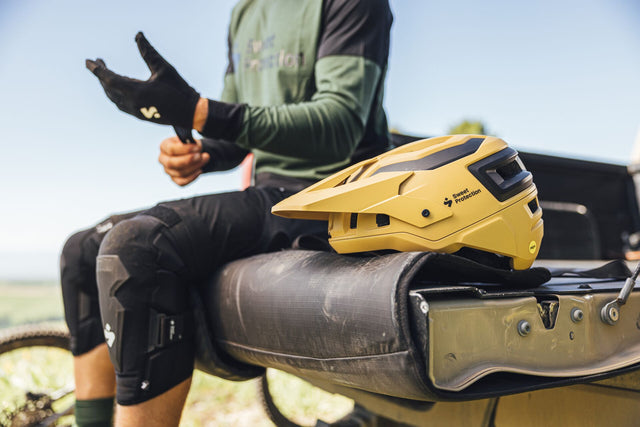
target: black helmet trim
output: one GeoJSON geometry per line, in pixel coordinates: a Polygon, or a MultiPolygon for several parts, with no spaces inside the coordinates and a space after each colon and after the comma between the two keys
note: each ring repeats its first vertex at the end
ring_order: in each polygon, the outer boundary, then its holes
{"type": "Polygon", "coordinates": [[[426,156],[420,159],[396,163],[382,167],[373,173],[372,176],[379,173],[384,172],[414,171],[421,170],[433,170],[450,163],[475,153],[486,138],[469,138],[465,143],[442,150],[426,156]]]}
{"type": "Polygon", "coordinates": [[[519,158],[516,150],[508,147],[496,153],[468,166],[468,170],[483,184],[496,199],[502,202],[518,194],[529,187],[534,186],[532,175],[524,166],[519,158]]]}

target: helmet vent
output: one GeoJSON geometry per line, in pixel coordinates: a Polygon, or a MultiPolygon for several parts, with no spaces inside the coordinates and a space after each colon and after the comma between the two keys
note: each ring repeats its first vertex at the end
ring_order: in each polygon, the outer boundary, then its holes
{"type": "Polygon", "coordinates": [[[523,170],[519,163],[515,159],[514,161],[496,168],[496,173],[505,181],[506,181],[514,177],[523,170]]]}
{"type": "Polygon", "coordinates": [[[350,229],[356,229],[357,227],[358,214],[356,213],[351,213],[350,218],[350,229]]]}
{"type": "Polygon", "coordinates": [[[382,167],[375,171],[372,175],[384,172],[417,171],[426,170],[434,170],[475,153],[481,146],[485,138],[471,138],[462,144],[443,149],[416,160],[412,160],[390,164],[382,167]]]}
{"type": "Polygon", "coordinates": [[[376,223],[378,227],[381,227],[390,225],[390,219],[388,215],[384,214],[377,214],[376,217],[376,223]]]}
{"type": "Polygon", "coordinates": [[[476,162],[468,166],[468,170],[476,177],[481,184],[485,186],[496,199],[502,202],[528,189],[534,185],[532,175],[524,166],[518,156],[518,152],[509,147],[476,162]]]}
{"type": "Polygon", "coordinates": [[[532,214],[533,214],[538,210],[539,206],[536,198],[534,198],[528,203],[528,207],[532,214]]]}
{"type": "Polygon", "coordinates": [[[349,175],[348,177],[347,177],[343,180],[334,186],[334,188],[341,186],[345,184],[346,184],[346,183],[350,177],[349,175]]]}
{"type": "Polygon", "coordinates": [[[373,163],[373,162],[370,161],[362,166],[358,171],[349,177],[347,178],[346,182],[353,182],[357,180],[362,176],[364,172],[366,172],[373,163]]]}

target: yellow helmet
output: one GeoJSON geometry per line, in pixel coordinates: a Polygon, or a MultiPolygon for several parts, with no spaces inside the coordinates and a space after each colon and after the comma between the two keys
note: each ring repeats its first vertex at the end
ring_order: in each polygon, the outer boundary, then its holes
{"type": "Polygon", "coordinates": [[[328,220],[331,246],[339,253],[392,249],[402,251],[431,251],[453,253],[463,247],[467,247],[511,257],[513,269],[528,269],[537,256],[543,234],[542,210],[537,200],[537,190],[530,173],[525,168],[515,151],[499,138],[480,135],[452,135],[413,142],[347,168],[280,202],[272,208],[272,213],[283,217],[307,219],[328,220]]]}

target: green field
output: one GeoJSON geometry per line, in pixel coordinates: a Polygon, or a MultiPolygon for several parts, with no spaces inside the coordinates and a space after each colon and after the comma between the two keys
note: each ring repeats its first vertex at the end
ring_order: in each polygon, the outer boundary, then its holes
{"type": "Polygon", "coordinates": [[[0,328],[29,323],[48,321],[63,321],[63,307],[61,294],[59,286],[54,282],[14,282],[0,281],[0,328]]]}
{"type": "MultiPolygon", "coordinates": [[[[272,426],[273,424],[267,419],[257,398],[257,385],[255,380],[238,383],[224,380],[196,371],[181,426],[272,426]]],[[[0,282],[0,329],[27,323],[36,323],[44,321],[63,324],[63,307],[59,286],[55,283],[23,282],[0,282]]],[[[341,396],[328,394],[290,375],[275,371],[270,371],[269,375],[275,400],[283,412],[301,424],[315,425],[316,417],[329,422],[339,418],[350,410],[354,403],[341,396]]],[[[0,356],[0,407],[8,405],[11,400],[16,398],[15,392],[21,370],[32,366],[31,360],[23,355],[10,355],[0,356]]],[[[31,381],[40,382],[40,376],[53,371],[58,375],[64,365],[66,370],[70,368],[69,356],[65,354],[55,354],[42,363],[51,369],[43,369],[36,374],[31,374],[31,381]]]]}

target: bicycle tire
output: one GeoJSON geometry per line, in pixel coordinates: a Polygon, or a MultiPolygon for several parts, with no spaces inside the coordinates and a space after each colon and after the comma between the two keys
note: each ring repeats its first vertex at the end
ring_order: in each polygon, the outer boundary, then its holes
{"type": "MultiPolygon", "coordinates": [[[[73,392],[73,385],[64,387],[59,384],[52,390],[47,388],[41,389],[37,384],[32,390],[29,386],[19,389],[25,393],[25,401],[14,406],[6,401],[0,412],[0,425],[23,426],[43,426],[58,425],[58,421],[63,417],[73,414],[73,404],[64,403],[73,392]],[[58,402],[63,402],[62,405],[53,406],[58,402]]],[[[47,323],[26,325],[0,330],[0,357],[15,358],[13,352],[32,354],[34,350],[39,355],[43,355],[42,351],[50,351],[63,356],[65,360],[72,357],[70,349],[70,337],[68,332],[60,327],[47,323]]],[[[70,425],[68,418],[64,425],[70,425]]]]}
{"type": "Polygon", "coordinates": [[[273,397],[269,388],[269,382],[266,371],[260,378],[258,385],[258,398],[264,411],[270,420],[278,427],[304,427],[292,421],[283,414],[277,406],[273,399],[273,397]]]}
{"type": "Polygon", "coordinates": [[[0,355],[16,349],[38,346],[52,347],[66,350],[70,350],[70,338],[69,334],[66,330],[47,324],[35,324],[9,328],[0,331],[0,355]]]}

